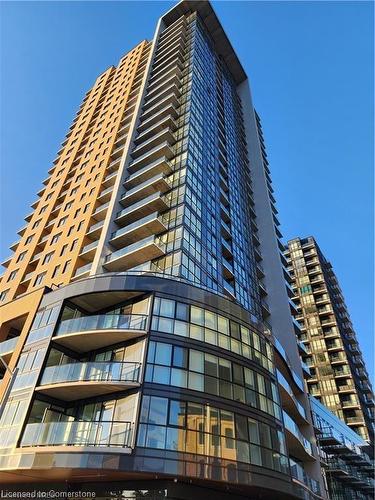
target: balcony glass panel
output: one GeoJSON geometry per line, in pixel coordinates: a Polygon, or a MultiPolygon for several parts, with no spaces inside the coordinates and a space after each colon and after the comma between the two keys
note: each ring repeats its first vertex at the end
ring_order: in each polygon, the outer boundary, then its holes
{"type": "Polygon", "coordinates": [[[146,238],[136,243],[127,246],[117,251],[110,254],[105,258],[105,262],[110,262],[118,258],[123,256],[137,251],[145,247],[153,244],[161,248],[165,252],[166,245],[158,238],[152,235],[152,236],[146,238]]]}
{"type": "Polygon", "coordinates": [[[147,316],[143,315],[122,315],[108,314],[106,315],[102,315],[84,316],[77,318],[62,321],[59,326],[57,332],[57,336],[84,331],[114,329],[145,330],[146,324],[147,316]]]}
{"type": "Polygon", "coordinates": [[[0,343],[0,355],[10,352],[14,350],[17,343],[19,339],[19,337],[15,337],[4,341],[0,343]]]}
{"type": "Polygon", "coordinates": [[[120,381],[137,382],[139,377],[140,363],[112,362],[89,362],[81,363],[77,362],[62,365],[46,367],[43,374],[40,385],[48,385],[72,382],[95,381],[97,382],[102,381],[120,381]]]}
{"type": "Polygon", "coordinates": [[[36,446],[109,446],[130,447],[132,438],[132,423],[124,421],[72,421],[70,422],[59,422],[37,423],[28,424],[25,429],[21,443],[21,447],[36,446]]]}
{"type": "Polygon", "coordinates": [[[310,442],[303,436],[298,426],[294,421],[287,413],[283,411],[283,416],[285,428],[289,430],[301,443],[307,452],[312,455],[312,446],[310,442]]]}

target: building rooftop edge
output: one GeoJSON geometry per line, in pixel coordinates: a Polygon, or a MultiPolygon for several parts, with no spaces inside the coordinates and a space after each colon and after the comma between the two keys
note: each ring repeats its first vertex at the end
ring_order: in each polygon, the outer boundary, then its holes
{"type": "Polygon", "coordinates": [[[223,58],[225,62],[230,69],[237,85],[248,79],[247,76],[232,46],[210,2],[206,0],[182,0],[163,15],[161,18],[166,23],[170,24],[177,20],[180,16],[190,12],[197,11],[205,25],[213,40],[217,51],[223,58]]]}

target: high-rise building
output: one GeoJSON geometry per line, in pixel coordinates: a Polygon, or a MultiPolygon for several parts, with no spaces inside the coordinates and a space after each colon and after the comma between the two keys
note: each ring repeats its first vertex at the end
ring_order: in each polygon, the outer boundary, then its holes
{"type": "Polygon", "coordinates": [[[295,310],[281,237],[260,120],[253,107],[247,77],[209,1],[182,1],[160,18],[152,42],[142,42],[99,77],[86,96],[26,221],[1,279],[0,359],[5,360],[0,404],[0,483],[18,488],[33,482],[73,490],[96,490],[96,498],[233,498],[312,499],[327,498],[300,358],[304,344],[295,342],[298,325],[290,314],[295,310]]]}
{"type": "Polygon", "coordinates": [[[297,238],[289,241],[286,254],[290,265],[289,269],[292,276],[296,303],[299,313],[296,318],[302,327],[299,339],[305,344],[306,352],[302,353],[304,361],[310,369],[310,376],[307,380],[308,391],[364,439],[374,441],[373,418],[374,397],[368,375],[358,342],[338,281],[331,264],[324,256],[314,238],[302,238],[297,238]]]}
{"type": "Polygon", "coordinates": [[[314,398],[310,396],[310,401],[319,449],[323,473],[325,477],[330,500],[358,500],[373,498],[374,488],[374,448],[342,421],[314,398]]]}

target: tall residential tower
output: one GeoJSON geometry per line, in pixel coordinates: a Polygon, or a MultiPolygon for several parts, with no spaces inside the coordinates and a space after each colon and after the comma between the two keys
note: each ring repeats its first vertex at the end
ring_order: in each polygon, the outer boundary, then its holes
{"type": "Polygon", "coordinates": [[[260,122],[252,103],[247,77],[209,1],[182,1],[159,19],[153,41],[141,43],[100,76],[86,96],[19,236],[1,281],[1,306],[0,355],[9,364],[3,378],[0,414],[0,478],[1,484],[60,483],[69,489],[96,489],[98,496],[116,498],[137,498],[135,490],[147,491],[148,498],[228,498],[317,499],[326,497],[300,358],[304,347],[296,342],[297,325],[291,314],[295,307],[290,286],[260,122]]]}
{"type": "Polygon", "coordinates": [[[289,241],[286,253],[290,266],[296,302],[299,314],[296,318],[302,326],[299,340],[303,342],[307,352],[302,356],[310,369],[311,377],[307,379],[307,386],[310,393],[341,419],[364,439],[374,441],[373,418],[374,396],[361,352],[339,284],[330,262],[326,260],[314,238],[309,237],[303,239],[297,238],[289,241]]]}

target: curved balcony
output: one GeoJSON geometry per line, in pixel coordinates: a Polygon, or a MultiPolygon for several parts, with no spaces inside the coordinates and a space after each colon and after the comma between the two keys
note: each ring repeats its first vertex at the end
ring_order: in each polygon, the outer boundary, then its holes
{"type": "Polygon", "coordinates": [[[78,362],[62,365],[46,367],[43,374],[40,384],[35,390],[40,393],[65,401],[70,401],[109,394],[130,389],[139,386],[140,363],[112,362],[78,362]]]}
{"type": "Polygon", "coordinates": [[[66,320],[61,322],[53,339],[54,342],[69,348],[77,352],[82,353],[108,346],[144,335],[146,334],[147,316],[143,315],[130,315],[108,314],[106,315],[100,315],[84,316],[77,318],[66,320]]]}
{"type": "Polygon", "coordinates": [[[21,447],[48,446],[70,446],[81,447],[88,446],[92,447],[98,446],[102,452],[103,447],[118,447],[127,448],[129,452],[132,441],[133,430],[133,426],[131,422],[121,421],[71,421],[67,422],[57,422],[33,423],[26,425],[21,442],[21,447]]]}
{"type": "Polygon", "coordinates": [[[285,433],[287,445],[289,450],[290,454],[303,461],[314,461],[315,459],[313,455],[312,446],[309,440],[304,437],[300,430],[298,426],[290,416],[283,410],[283,417],[286,433],[285,433]]]}
{"type": "Polygon", "coordinates": [[[305,408],[302,405],[297,399],[293,392],[292,388],[286,379],[281,372],[277,369],[277,379],[279,383],[279,386],[282,403],[282,407],[300,424],[308,424],[308,421],[305,408]]]}

